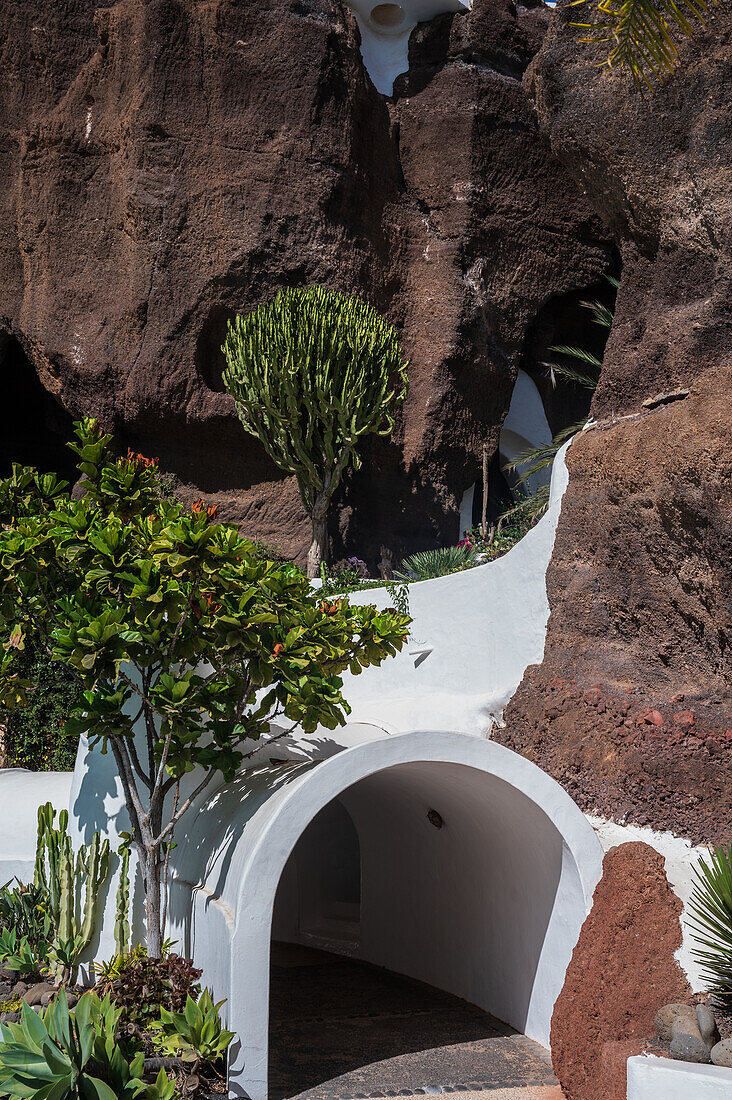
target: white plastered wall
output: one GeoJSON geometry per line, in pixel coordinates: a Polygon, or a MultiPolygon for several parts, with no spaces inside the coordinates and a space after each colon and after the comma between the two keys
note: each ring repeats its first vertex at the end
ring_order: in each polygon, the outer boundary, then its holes
{"type": "MultiPolygon", "coordinates": [[[[548,445],[553,438],[537,386],[526,372],[519,370],[507,414],[502,426],[499,438],[499,454],[502,466],[515,459],[528,449],[548,445]]],[[[551,476],[551,466],[528,476],[527,485],[531,493],[548,484],[551,476]]],[[[504,471],[508,484],[513,486],[522,472],[522,466],[515,471],[504,471]]]]}
{"type": "MultiPolygon", "coordinates": [[[[545,574],[551,557],[562,500],[568,481],[565,459],[567,443],[554,461],[549,508],[545,515],[510,552],[495,561],[458,573],[409,585],[409,604],[413,622],[411,639],[403,651],[377,668],[366,669],[357,677],[344,675],[344,691],[353,709],[353,720],[374,722],[392,729],[435,725],[483,736],[502,718],[502,712],[521,681],[527,666],[542,661],[549,613],[545,574]]],[[[386,607],[394,601],[387,589],[373,589],[349,595],[350,601],[386,607]]]]}
{"type": "Polygon", "coordinates": [[[73,773],[61,772],[36,773],[21,769],[1,769],[0,774],[0,887],[15,877],[24,882],[32,881],[35,861],[38,808],[49,800],[56,809],[67,808],[73,773]]]}

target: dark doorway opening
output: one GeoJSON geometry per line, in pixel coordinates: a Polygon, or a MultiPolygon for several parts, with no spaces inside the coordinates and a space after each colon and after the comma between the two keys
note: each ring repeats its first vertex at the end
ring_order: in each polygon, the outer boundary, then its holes
{"type": "Polygon", "coordinates": [[[13,463],[34,466],[44,473],[53,472],[72,483],[76,480],[77,472],[73,454],[66,445],[73,435],[72,416],[43,388],[33,365],[19,341],[7,333],[0,333],[0,365],[5,405],[5,420],[0,437],[0,476],[7,477],[11,472],[13,463]]]}

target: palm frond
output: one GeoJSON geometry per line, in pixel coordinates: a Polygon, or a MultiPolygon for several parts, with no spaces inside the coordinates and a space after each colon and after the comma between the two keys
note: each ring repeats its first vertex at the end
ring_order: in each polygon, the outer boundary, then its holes
{"type": "Polygon", "coordinates": [[[600,23],[574,23],[570,25],[589,31],[583,41],[604,44],[612,44],[604,64],[611,68],[629,68],[637,87],[647,86],[653,92],[653,79],[661,83],[675,71],[678,60],[677,42],[684,37],[693,37],[700,24],[705,25],[704,15],[709,7],[707,0],[601,0],[596,7],[604,18],[600,23]]]}
{"type": "Polygon", "coordinates": [[[688,922],[692,936],[698,946],[693,951],[693,955],[702,967],[704,980],[708,983],[708,989],[728,1005],[732,1005],[732,845],[728,849],[716,846],[710,856],[710,864],[702,857],[694,870],[694,886],[689,905],[692,918],[688,922]]]}
{"type": "Polygon", "coordinates": [[[517,486],[525,485],[531,476],[552,464],[558,451],[567,439],[574,435],[583,428],[587,421],[586,419],[577,422],[556,434],[550,443],[536,447],[527,449],[501,467],[505,471],[518,471],[521,467],[521,475],[516,482],[517,486]],[[527,469],[522,468],[528,463],[527,469]]]}
{"type": "Polygon", "coordinates": [[[600,301],[594,300],[582,300],[578,305],[592,313],[594,322],[605,328],[611,328],[614,318],[614,312],[600,301]]]}
{"type": "MultiPolygon", "coordinates": [[[[579,384],[592,391],[597,388],[597,378],[575,368],[570,365],[552,362],[546,362],[542,365],[548,368],[552,375],[552,385],[555,380],[553,376],[558,376],[579,384]]],[[[559,345],[550,347],[550,351],[562,354],[588,364],[599,372],[603,364],[593,354],[577,347],[559,345]]]]}

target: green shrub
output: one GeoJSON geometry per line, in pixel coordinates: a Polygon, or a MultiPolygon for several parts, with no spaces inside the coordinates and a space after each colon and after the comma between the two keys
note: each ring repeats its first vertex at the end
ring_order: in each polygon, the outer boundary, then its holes
{"type": "Polygon", "coordinates": [[[171,1012],[183,1012],[190,994],[197,998],[201,992],[198,982],[202,972],[193,965],[192,961],[175,954],[168,954],[161,959],[138,954],[122,967],[118,975],[105,987],[111,1000],[122,1013],[126,1022],[145,1026],[158,1017],[161,1008],[171,1012]]]}
{"type": "Polygon", "coordinates": [[[30,682],[27,707],[10,712],[0,710],[0,719],[5,723],[5,767],[25,768],[34,771],[73,771],[79,736],[66,732],[65,727],[79,695],[73,676],[64,665],[51,659],[40,645],[28,640],[24,650],[17,655],[15,666],[20,677],[30,682]]]}
{"type": "Polygon", "coordinates": [[[732,1007],[732,844],[729,848],[715,847],[709,858],[709,863],[702,857],[694,870],[694,887],[689,906],[694,918],[688,922],[697,947],[693,953],[701,967],[710,992],[716,995],[728,1006],[732,1007]]]}
{"type": "Polygon", "coordinates": [[[418,553],[404,559],[402,563],[402,571],[394,571],[395,579],[407,582],[425,580],[443,576],[472,567],[478,563],[475,550],[471,545],[460,544],[457,545],[418,553]]]}

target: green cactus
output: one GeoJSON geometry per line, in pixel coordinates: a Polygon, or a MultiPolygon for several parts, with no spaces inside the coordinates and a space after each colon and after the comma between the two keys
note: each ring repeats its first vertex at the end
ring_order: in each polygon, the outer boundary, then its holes
{"type": "Polygon", "coordinates": [[[116,901],[116,916],[114,934],[117,954],[121,956],[128,955],[131,933],[129,919],[130,887],[129,879],[130,841],[124,841],[119,849],[120,861],[120,873],[116,901]]]}
{"type": "Polygon", "coordinates": [[[223,376],[228,391],[235,399],[244,430],[258,437],[277,466],[297,477],[303,504],[312,521],[313,535],[308,561],[308,576],[316,577],[325,553],[327,508],[349,462],[359,468],[358,443],[367,434],[389,435],[394,427],[394,409],[406,396],[408,387],[406,370],[396,330],[369,305],[357,298],[315,286],[302,289],[283,289],[269,302],[230,323],[222,350],[227,363],[223,376]]]}
{"type": "Polygon", "coordinates": [[[51,916],[55,933],[51,949],[51,968],[53,976],[59,981],[68,981],[73,976],[81,954],[91,941],[101,889],[109,874],[110,852],[109,840],[102,841],[98,832],[94,834],[89,846],[82,845],[75,858],[71,839],[67,831],[69,811],[63,810],[59,813],[58,828],[54,828],[55,811],[48,802],[38,810],[39,836],[36,858],[36,870],[39,877],[47,886],[50,900],[51,916]],[[84,900],[81,912],[77,896],[82,880],[84,884],[84,900]]]}

